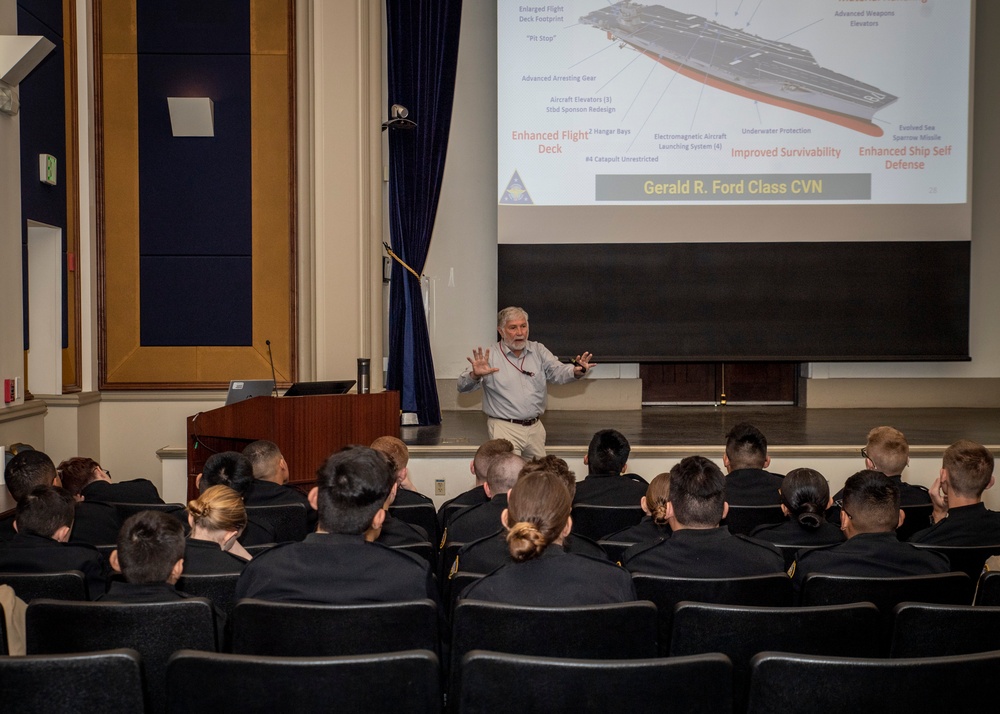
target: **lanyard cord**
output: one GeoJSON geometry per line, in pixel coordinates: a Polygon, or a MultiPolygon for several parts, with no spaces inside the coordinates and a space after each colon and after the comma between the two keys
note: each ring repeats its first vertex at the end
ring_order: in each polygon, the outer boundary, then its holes
{"type": "Polygon", "coordinates": [[[526,376],[533,377],[535,373],[523,370],[523,365],[527,354],[522,354],[520,366],[513,363],[507,355],[506,353],[505,346],[502,341],[497,343],[501,353],[509,364],[515,369],[526,376]]]}

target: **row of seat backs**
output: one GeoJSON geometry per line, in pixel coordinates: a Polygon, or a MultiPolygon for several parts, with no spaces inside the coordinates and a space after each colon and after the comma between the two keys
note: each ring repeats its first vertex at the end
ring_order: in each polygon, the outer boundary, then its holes
{"type": "MultiPolygon", "coordinates": [[[[309,532],[308,512],[305,506],[299,503],[256,506],[247,506],[246,511],[255,521],[267,524],[275,531],[275,542],[302,541],[309,532]]],[[[108,504],[115,507],[118,517],[122,522],[135,513],[147,510],[154,510],[164,512],[175,517],[186,526],[188,522],[188,514],[184,505],[179,503],[161,504],[127,503],[116,502],[108,504]]]]}

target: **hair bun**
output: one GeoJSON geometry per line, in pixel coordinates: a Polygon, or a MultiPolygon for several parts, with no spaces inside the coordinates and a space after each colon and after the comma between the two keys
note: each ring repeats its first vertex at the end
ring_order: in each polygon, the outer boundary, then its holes
{"type": "Polygon", "coordinates": [[[513,559],[520,562],[538,557],[545,549],[548,544],[544,536],[535,524],[528,522],[518,522],[511,527],[507,535],[508,548],[513,559]]]}

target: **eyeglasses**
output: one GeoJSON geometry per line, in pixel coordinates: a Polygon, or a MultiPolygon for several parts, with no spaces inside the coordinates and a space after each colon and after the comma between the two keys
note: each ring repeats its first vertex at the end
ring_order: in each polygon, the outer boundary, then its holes
{"type": "Polygon", "coordinates": [[[845,514],[847,515],[850,520],[852,517],[844,508],[844,503],[843,499],[838,499],[833,502],[833,505],[841,510],[845,514]]]}
{"type": "Polygon", "coordinates": [[[871,459],[870,458],[866,448],[861,448],[860,452],[863,458],[867,460],[871,459]]]}

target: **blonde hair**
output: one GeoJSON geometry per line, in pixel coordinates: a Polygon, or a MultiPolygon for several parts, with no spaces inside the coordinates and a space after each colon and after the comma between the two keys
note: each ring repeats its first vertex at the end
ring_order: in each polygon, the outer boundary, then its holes
{"type": "Polygon", "coordinates": [[[903,433],[891,426],[880,426],[872,429],[868,434],[866,449],[870,459],[878,471],[890,476],[900,475],[908,464],[909,446],[903,433]]]}
{"type": "Polygon", "coordinates": [[[520,478],[508,494],[508,521],[510,525],[506,538],[511,556],[517,563],[539,557],[549,545],[560,537],[570,517],[572,501],[563,479],[555,474],[547,472],[529,473],[520,478]]]}
{"type": "Polygon", "coordinates": [[[409,459],[409,455],[408,448],[404,442],[396,437],[390,436],[381,436],[373,441],[370,448],[387,456],[391,460],[394,472],[398,472],[407,467],[409,459]]]}
{"type": "Polygon", "coordinates": [[[236,491],[226,485],[216,485],[208,488],[196,499],[189,502],[187,508],[193,520],[193,526],[210,531],[239,531],[246,527],[247,521],[247,514],[243,500],[236,491]]]}
{"type": "Polygon", "coordinates": [[[645,495],[646,499],[646,506],[655,523],[660,526],[667,524],[666,506],[669,498],[670,472],[665,472],[658,475],[652,479],[648,487],[645,495]]]}

